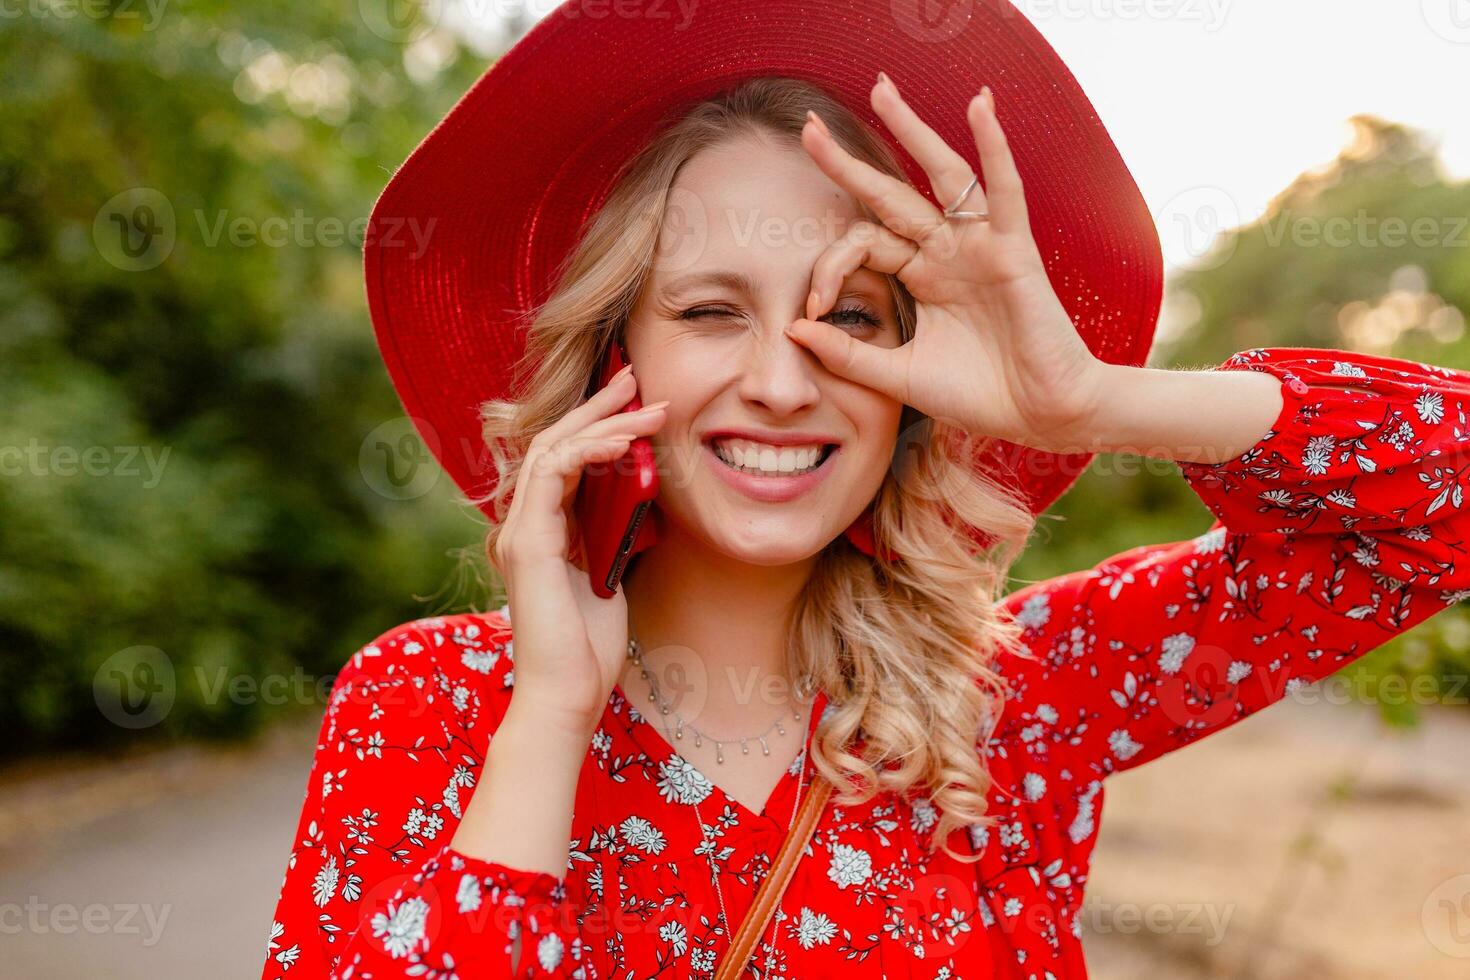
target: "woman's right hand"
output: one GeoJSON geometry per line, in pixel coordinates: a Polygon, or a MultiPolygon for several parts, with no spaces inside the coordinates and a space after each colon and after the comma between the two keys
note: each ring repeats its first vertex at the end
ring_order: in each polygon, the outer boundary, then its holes
{"type": "Polygon", "coordinates": [[[610,462],[625,454],[634,437],[651,435],[664,424],[666,400],[631,412],[617,411],[632,399],[637,389],[630,365],[596,393],[533,438],[520,468],[509,509],[489,558],[507,584],[515,657],[512,708],[521,716],[590,738],[624,664],[628,639],[626,598],[621,587],[611,599],[594,594],[588,572],[571,560],[575,497],[585,464],[610,462]]]}

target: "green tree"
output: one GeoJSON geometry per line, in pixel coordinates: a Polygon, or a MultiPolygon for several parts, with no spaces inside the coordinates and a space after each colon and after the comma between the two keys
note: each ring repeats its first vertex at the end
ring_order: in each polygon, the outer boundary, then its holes
{"type": "MultiPolygon", "coordinates": [[[[1275,198],[1261,219],[1221,235],[1195,267],[1171,274],[1160,331],[1148,363],[1156,367],[1209,367],[1254,346],[1339,348],[1413,359],[1454,368],[1470,367],[1470,339],[1465,336],[1465,311],[1470,305],[1470,185],[1446,180],[1434,150],[1420,133],[1367,115],[1352,119],[1354,137],[1329,167],[1301,176],[1275,198]]],[[[1025,582],[1087,566],[1139,543],[1182,539],[1202,532],[1213,520],[1171,463],[1122,456],[1100,457],[1043,521],[1036,543],[1015,569],[1025,582]]],[[[1413,703],[1391,685],[1413,683],[1455,705],[1470,699],[1470,646],[1464,642],[1470,623],[1462,605],[1433,618],[1345,669],[1346,676],[1367,699],[1376,697],[1388,720],[1408,724],[1414,720],[1413,703]]]]}
{"type": "MultiPolygon", "coordinates": [[[[454,506],[448,479],[405,501],[358,466],[365,439],[402,414],[377,354],[363,301],[359,228],[389,173],[485,66],[437,24],[374,22],[370,3],[196,2],[164,5],[155,18],[142,4],[40,8],[0,21],[0,434],[10,465],[0,483],[0,708],[13,727],[5,752],[114,741],[120,732],[93,692],[99,669],[131,676],[136,646],[161,649],[173,669],[174,705],[156,724],[125,732],[129,740],[248,732],[281,709],[253,691],[266,678],[330,676],[354,648],[394,622],[484,596],[460,580],[447,552],[476,545],[484,524],[471,509],[454,506]]],[[[318,690],[301,706],[320,711],[318,690]]]]}

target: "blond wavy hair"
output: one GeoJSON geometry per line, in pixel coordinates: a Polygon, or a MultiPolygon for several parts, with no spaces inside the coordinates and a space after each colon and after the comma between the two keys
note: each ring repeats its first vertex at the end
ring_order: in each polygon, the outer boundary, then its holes
{"type": "MultiPolygon", "coordinates": [[[[813,761],[845,805],[863,803],[881,792],[926,794],[939,813],[929,850],[944,840],[946,854],[968,860],[946,843],[951,830],[988,822],[984,749],[1003,705],[1004,683],[991,666],[1001,652],[1019,648],[1019,628],[1000,604],[1009,570],[1035,527],[1035,516],[1005,475],[971,468],[990,441],[905,407],[891,467],[873,502],[874,539],[902,556],[893,561],[865,555],[840,534],[821,553],[792,623],[790,676],[808,673],[828,695],[832,710],[813,738],[813,761]],[[981,527],[989,540],[983,550],[954,527],[981,527]],[[849,777],[857,777],[855,793],[839,792],[849,777]],[[860,752],[849,749],[861,734],[860,752]]],[[[750,80],[692,107],[671,122],[620,171],[615,188],[562,266],[550,297],[528,317],[526,350],[516,367],[511,397],[482,404],[483,433],[498,473],[495,490],[479,501],[494,513],[485,549],[493,550],[525,450],[533,437],[581,402],[611,342],[619,338],[648,278],[670,189],[682,166],[697,153],[745,134],[763,135],[798,150],[806,111],[815,110],[850,154],[908,183],[889,145],[834,97],[807,81],[772,76],[750,80]]],[[[914,301],[897,277],[890,275],[905,343],[913,335],[914,301]]]]}

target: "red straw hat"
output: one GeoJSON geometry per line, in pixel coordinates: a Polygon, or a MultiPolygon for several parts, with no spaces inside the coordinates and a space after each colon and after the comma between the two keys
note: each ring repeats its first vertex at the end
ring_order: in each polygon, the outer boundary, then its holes
{"type": "MultiPolygon", "coordinates": [[[[496,477],[481,436],[478,403],[507,394],[513,364],[523,349],[523,317],[548,297],[555,271],[608,193],[619,166],[646,144],[669,113],[757,75],[786,75],[814,82],[837,97],[890,142],[914,185],[937,206],[924,173],[871,110],[868,94],[879,69],[888,73],[925,120],[981,174],[965,106],[985,83],[991,86],[1025,188],[1032,228],[1053,286],[1090,350],[1109,363],[1143,364],[1150,347],[1162,291],[1162,258],[1153,220],[1124,162],[1076,80],[1036,29],[1006,0],[956,0],[931,22],[925,0],[570,0],[551,12],[485,72],[394,174],[375,205],[364,250],[367,295],[379,347],[403,405],[438,460],[469,496],[492,491],[496,477]]],[[[1038,514],[1075,482],[1093,455],[1055,455],[997,440],[976,465],[1000,466],[1024,491],[1038,514]]],[[[848,536],[872,554],[860,520],[848,536]]]]}

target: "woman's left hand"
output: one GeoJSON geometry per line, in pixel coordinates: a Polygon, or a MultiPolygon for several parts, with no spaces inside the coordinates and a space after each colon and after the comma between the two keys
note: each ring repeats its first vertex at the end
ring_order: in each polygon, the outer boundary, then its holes
{"type": "MultiPolygon", "coordinates": [[[[988,87],[970,103],[967,113],[987,183],[971,190],[959,209],[990,212],[990,221],[947,217],[916,189],[847,154],[814,114],[802,132],[803,146],[827,175],[873,210],[883,224],[857,220],[816,260],[806,318],[795,319],[788,334],[813,352],[831,372],[878,390],[935,418],[1035,448],[1058,451],[1076,448],[1103,387],[1104,364],[1087,348],[1050,283],[1030,227],[1022,185],[988,87]],[[836,326],[814,319],[832,309],[844,279],[860,266],[896,275],[917,302],[915,335],[899,348],[886,348],[855,338],[836,326]]],[[[975,177],[971,166],[911,109],[891,82],[881,75],[871,94],[872,107],[927,173],[935,198],[948,206],[975,177]]]]}

